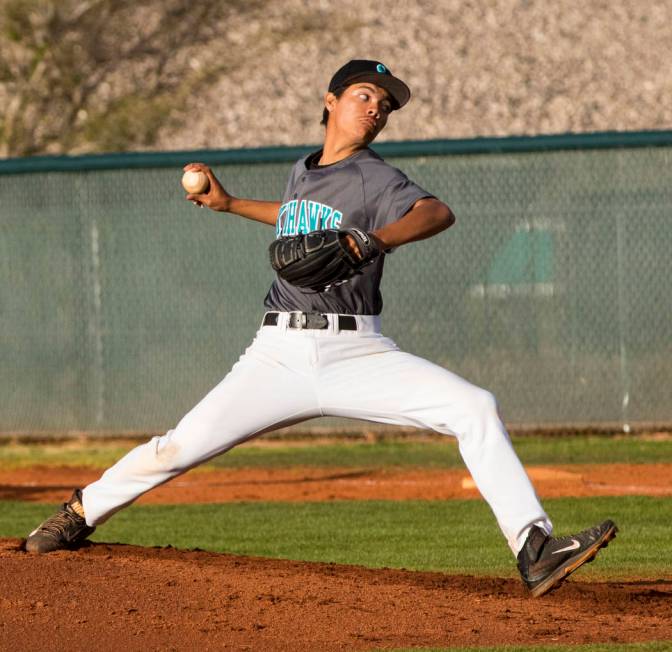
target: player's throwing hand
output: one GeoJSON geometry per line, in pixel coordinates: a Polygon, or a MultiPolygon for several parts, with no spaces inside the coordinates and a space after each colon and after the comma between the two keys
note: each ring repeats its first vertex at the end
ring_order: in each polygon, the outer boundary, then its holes
{"type": "Polygon", "coordinates": [[[184,172],[202,172],[207,177],[208,183],[204,191],[198,193],[189,191],[185,198],[200,207],[205,206],[217,211],[227,212],[229,210],[232,198],[223,187],[210,168],[210,167],[202,163],[193,162],[184,166],[184,172]]]}

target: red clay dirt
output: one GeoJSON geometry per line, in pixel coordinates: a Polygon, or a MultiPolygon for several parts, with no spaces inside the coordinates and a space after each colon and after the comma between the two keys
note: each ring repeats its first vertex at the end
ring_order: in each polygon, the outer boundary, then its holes
{"type": "Polygon", "coordinates": [[[672,580],[590,583],[571,581],[536,601],[527,596],[519,580],[474,577],[257,558],[163,548],[148,549],[122,545],[94,544],[75,552],[60,552],[37,556],[20,551],[20,540],[0,540],[0,562],[3,578],[0,590],[0,650],[159,650],[289,650],[294,651],[367,650],[384,648],[524,644],[565,644],[672,640],[672,580]]]}
{"type": "MultiPolygon", "coordinates": [[[[139,504],[181,504],[201,502],[212,503],[239,501],[293,501],[364,500],[441,500],[479,498],[478,493],[468,473],[461,469],[433,470],[328,468],[286,468],[282,469],[254,469],[194,470],[155,489],[141,498],[139,504]]],[[[526,467],[540,496],[547,498],[568,496],[629,495],[672,496],[672,464],[611,464],[607,465],[578,465],[526,467]]],[[[35,467],[23,469],[0,470],[0,500],[24,500],[36,502],[59,503],[68,498],[73,487],[85,485],[97,479],[102,472],[84,468],[35,467]]]]}

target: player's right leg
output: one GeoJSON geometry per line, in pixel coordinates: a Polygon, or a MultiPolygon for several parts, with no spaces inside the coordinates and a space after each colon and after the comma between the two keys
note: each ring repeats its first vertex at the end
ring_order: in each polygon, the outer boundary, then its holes
{"type": "Polygon", "coordinates": [[[179,423],[175,429],[132,450],[104,473],[100,479],[78,492],[51,517],[30,534],[26,543],[26,550],[34,552],[44,552],[77,546],[101,523],[146,492],[197,465],[253,437],[277,428],[314,417],[320,414],[310,368],[313,363],[313,350],[309,343],[297,333],[288,333],[276,328],[262,328],[254,341],[227,376],[196,405],[179,423]]]}

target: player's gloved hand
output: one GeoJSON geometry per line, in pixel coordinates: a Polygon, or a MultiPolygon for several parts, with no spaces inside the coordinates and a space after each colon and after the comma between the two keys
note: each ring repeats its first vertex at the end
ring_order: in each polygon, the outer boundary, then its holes
{"type": "Polygon", "coordinates": [[[380,256],[381,250],[375,238],[359,229],[352,228],[341,230],[330,229],[314,231],[307,234],[279,238],[270,245],[269,250],[271,265],[281,279],[299,287],[311,289],[315,291],[324,291],[327,287],[347,281],[380,256]]]}

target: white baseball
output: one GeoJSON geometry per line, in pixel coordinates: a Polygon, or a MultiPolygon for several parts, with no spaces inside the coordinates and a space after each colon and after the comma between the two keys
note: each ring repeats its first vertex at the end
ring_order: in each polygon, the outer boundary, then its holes
{"type": "Polygon", "coordinates": [[[196,170],[188,170],[183,174],[181,182],[186,191],[191,194],[202,194],[208,191],[209,185],[209,180],[204,172],[196,170]]]}

